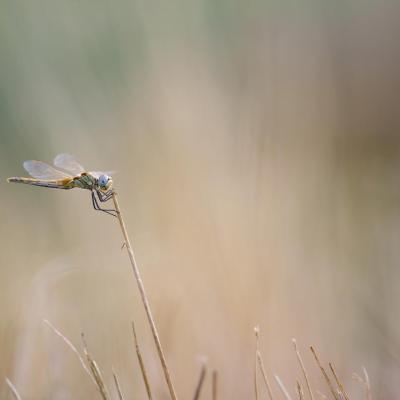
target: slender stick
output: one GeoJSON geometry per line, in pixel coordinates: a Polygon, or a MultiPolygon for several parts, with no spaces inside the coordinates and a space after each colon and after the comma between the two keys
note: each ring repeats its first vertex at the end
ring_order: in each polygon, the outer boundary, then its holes
{"type": "Polygon", "coordinates": [[[217,400],[217,396],[218,382],[218,374],[217,370],[214,370],[212,373],[212,400],[217,400]]]}
{"type": "Polygon", "coordinates": [[[314,398],[310,383],[308,377],[302,358],[298,349],[296,340],[294,337],[292,340],[294,347],[295,352],[302,371],[304,377],[306,382],[307,387],[310,397],[311,400],[314,400],[314,398]]]}
{"type": "Polygon", "coordinates": [[[365,368],[366,367],[363,367],[363,371],[365,379],[360,376],[356,373],[353,373],[353,378],[362,384],[363,384],[365,391],[365,400],[372,400],[371,388],[370,387],[370,382],[368,374],[365,368]]]}
{"type": "Polygon", "coordinates": [[[257,362],[257,357],[259,350],[259,328],[257,325],[254,329],[256,340],[255,362],[254,367],[254,384],[255,396],[255,400],[258,400],[258,387],[257,362]]]}
{"type": "Polygon", "coordinates": [[[51,323],[47,319],[43,319],[43,321],[57,336],[61,338],[68,347],[75,353],[78,358],[81,365],[84,370],[95,385],[97,388],[97,384],[90,371],[86,365],[84,360],[80,353],[77,349],[68,338],[51,323]]]}
{"type": "Polygon", "coordinates": [[[8,386],[13,394],[14,398],[17,400],[22,400],[22,399],[15,386],[8,378],[6,378],[6,382],[8,386]]]}
{"type": "Polygon", "coordinates": [[[198,383],[197,383],[195,391],[193,398],[193,400],[198,400],[200,396],[201,391],[204,381],[206,374],[206,365],[207,364],[203,363],[200,374],[198,383]]]}
{"type": "Polygon", "coordinates": [[[158,334],[144,287],[129,238],[126,227],[119,206],[116,193],[114,192],[112,196],[115,208],[122,232],[124,238],[125,244],[131,264],[132,268],[138,287],[145,310],[160,359],[170,394],[172,400],[177,400],[177,398],[167,365],[158,334]]]}
{"type": "Polygon", "coordinates": [[[89,354],[85,338],[83,333],[81,333],[81,337],[83,345],[83,350],[86,357],[88,361],[92,375],[98,387],[98,389],[100,393],[103,400],[110,400],[110,396],[109,395],[108,390],[105,384],[99,368],[97,364],[90,354],[89,354]]]}
{"type": "Polygon", "coordinates": [[[144,383],[145,383],[146,390],[148,398],[148,400],[152,400],[152,396],[149,382],[147,376],[146,370],[145,368],[143,359],[141,354],[140,349],[137,338],[134,322],[132,320],[132,328],[135,345],[135,348],[137,356],[141,371],[144,383]]]}
{"type": "Polygon", "coordinates": [[[362,367],[365,378],[366,390],[366,396],[367,400],[372,400],[372,396],[371,391],[370,381],[368,373],[365,367],[364,366],[362,367]]]}
{"type": "Polygon", "coordinates": [[[329,377],[322,365],[318,357],[316,352],[313,347],[314,346],[310,346],[310,349],[313,354],[316,361],[324,377],[333,396],[335,400],[339,400],[338,396],[330,379],[329,378],[329,377]]]}
{"type": "Polygon", "coordinates": [[[275,374],[274,377],[286,400],[292,400],[292,399],[289,393],[281,380],[278,375],[275,374]]]}
{"type": "Polygon", "coordinates": [[[258,361],[261,371],[265,386],[267,390],[270,400],[273,400],[272,389],[267,376],[264,365],[263,360],[259,351],[257,351],[257,357],[258,361]]]}
{"type": "Polygon", "coordinates": [[[297,390],[298,392],[299,400],[303,400],[304,398],[303,390],[301,385],[299,381],[297,379],[296,384],[297,390]]]}
{"type": "Polygon", "coordinates": [[[329,366],[332,373],[335,379],[336,383],[339,388],[342,395],[344,396],[345,400],[350,400],[345,390],[344,386],[340,380],[332,363],[329,362],[329,366]]]}
{"type": "Polygon", "coordinates": [[[269,396],[270,400],[273,400],[272,390],[265,369],[263,361],[260,350],[259,349],[259,342],[260,330],[258,326],[253,329],[255,330],[254,331],[256,336],[256,354],[255,377],[255,381],[256,397],[258,396],[257,379],[257,363],[258,363],[264,382],[266,388],[269,396]]]}
{"type": "Polygon", "coordinates": [[[119,400],[125,400],[121,389],[118,377],[114,370],[113,371],[113,375],[114,381],[117,391],[119,400]]]}

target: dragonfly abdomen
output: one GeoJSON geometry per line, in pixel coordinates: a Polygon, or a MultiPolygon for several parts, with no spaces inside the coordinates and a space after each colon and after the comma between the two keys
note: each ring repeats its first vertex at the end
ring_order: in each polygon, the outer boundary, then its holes
{"type": "Polygon", "coordinates": [[[43,187],[62,189],[72,189],[73,187],[72,183],[72,179],[68,178],[61,180],[39,180],[34,178],[12,177],[7,179],[8,182],[21,183],[26,184],[43,187]]]}

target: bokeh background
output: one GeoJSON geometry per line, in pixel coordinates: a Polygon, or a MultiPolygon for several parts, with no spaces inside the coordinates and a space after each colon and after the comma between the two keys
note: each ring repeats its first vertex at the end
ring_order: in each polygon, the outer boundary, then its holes
{"type": "MultiPolygon", "coordinates": [[[[87,191],[61,191],[6,184],[7,176],[25,175],[21,163],[28,158],[50,162],[58,152],[73,153],[89,170],[116,169],[115,184],[180,399],[192,397],[202,360],[219,372],[220,399],[253,399],[254,325],[261,326],[260,345],[268,373],[277,373],[294,396],[295,377],[301,377],[290,339],[296,336],[315,389],[328,393],[307,346],[314,343],[324,361],[332,360],[353,398],[362,398],[362,387],[350,377],[366,366],[376,398],[398,399],[400,368],[400,269],[400,79],[400,3],[396,1],[239,1],[213,0],[129,1],[1,0],[0,5],[0,165],[1,169],[0,336],[0,381],[9,376],[25,400],[100,398],[73,354],[42,321],[46,317],[80,349],[80,333],[84,331],[91,352],[99,364],[114,396],[112,368],[118,373],[126,398],[146,398],[134,350],[129,322],[134,318],[155,398],[169,398],[126,253],[121,251],[122,237],[116,219],[93,211],[87,191]]],[[[211,387],[208,373],[202,398],[210,398],[211,387]]],[[[0,398],[12,398],[4,383],[0,384],[0,398]]]]}

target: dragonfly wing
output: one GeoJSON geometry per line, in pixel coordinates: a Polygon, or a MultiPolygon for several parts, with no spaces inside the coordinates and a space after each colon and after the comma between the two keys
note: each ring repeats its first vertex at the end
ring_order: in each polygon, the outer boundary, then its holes
{"type": "Polygon", "coordinates": [[[73,176],[77,176],[85,172],[84,168],[80,165],[72,155],[64,153],[57,155],[54,160],[54,165],[58,168],[64,169],[65,170],[72,174],[73,176]]]}
{"type": "Polygon", "coordinates": [[[25,169],[33,178],[45,180],[56,180],[68,178],[71,178],[72,176],[68,174],[58,170],[47,164],[43,162],[34,160],[29,160],[22,163],[25,169]]]}

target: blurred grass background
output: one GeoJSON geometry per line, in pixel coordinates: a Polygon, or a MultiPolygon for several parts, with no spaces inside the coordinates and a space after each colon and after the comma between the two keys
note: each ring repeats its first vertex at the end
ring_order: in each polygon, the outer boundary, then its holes
{"type": "MultiPolygon", "coordinates": [[[[361,388],[351,382],[351,373],[365,365],[370,373],[374,393],[385,399],[397,398],[400,363],[400,325],[396,312],[400,304],[400,248],[399,23],[400,3],[393,0],[380,2],[353,0],[339,2],[303,1],[130,1],[0,0],[0,163],[1,171],[0,334],[0,380],[9,375],[25,399],[73,399],[96,398],[95,390],[69,349],[41,322],[47,317],[78,346],[82,330],[110,385],[114,366],[127,396],[144,399],[145,394],[132,344],[130,321],[134,317],[156,398],[167,398],[167,392],[126,255],[120,250],[122,239],[116,220],[92,211],[89,194],[84,191],[63,192],[6,184],[5,177],[25,174],[20,163],[29,158],[50,162],[60,151],[74,154],[88,170],[116,169],[115,183],[180,399],[193,395],[202,355],[220,373],[220,398],[252,398],[254,326],[260,324],[262,336],[261,348],[269,372],[277,372],[292,391],[298,371],[290,339],[296,336],[316,387],[326,392],[306,346],[312,343],[335,363],[351,394],[361,396],[361,388]]],[[[6,387],[2,384],[0,398],[11,398],[6,387]]]]}

